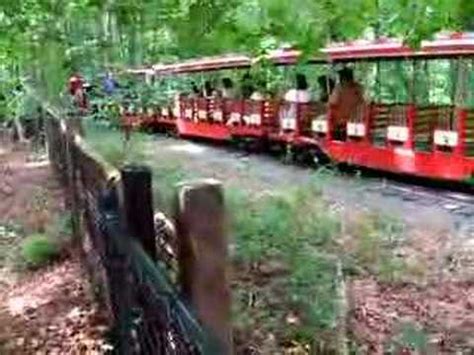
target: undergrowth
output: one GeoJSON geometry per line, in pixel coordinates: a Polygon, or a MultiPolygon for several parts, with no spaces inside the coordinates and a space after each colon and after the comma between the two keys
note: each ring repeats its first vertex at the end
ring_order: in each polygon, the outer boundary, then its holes
{"type": "Polygon", "coordinates": [[[340,226],[337,214],[330,211],[320,197],[320,190],[315,186],[309,185],[302,188],[297,188],[281,193],[264,193],[258,196],[247,194],[239,190],[230,190],[225,194],[232,218],[232,231],[235,243],[233,257],[242,270],[251,274],[252,282],[241,288],[235,312],[238,316],[236,320],[237,326],[253,323],[249,318],[260,318],[259,332],[263,330],[275,335],[277,340],[296,339],[305,343],[315,343],[328,342],[327,336],[336,325],[337,305],[336,262],[335,246],[333,237],[339,233],[340,226]],[[253,297],[252,303],[247,301],[253,297]]]}
{"type": "MultiPolygon", "coordinates": [[[[37,268],[49,264],[59,257],[70,246],[72,233],[71,220],[70,214],[49,214],[48,219],[44,225],[31,225],[30,221],[22,223],[20,222],[15,223],[11,222],[0,226],[0,267],[5,267],[13,271],[22,271],[28,268],[37,268]]],[[[36,220],[31,215],[29,219],[36,220]]]]}
{"type": "Polygon", "coordinates": [[[38,268],[44,266],[58,258],[60,254],[60,246],[51,239],[51,238],[44,234],[34,234],[24,239],[21,244],[21,255],[27,267],[32,268],[38,268]]]}

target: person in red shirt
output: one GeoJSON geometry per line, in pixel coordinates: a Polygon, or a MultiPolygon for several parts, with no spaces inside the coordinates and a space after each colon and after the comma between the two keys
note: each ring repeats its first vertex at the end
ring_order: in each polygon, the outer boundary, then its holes
{"type": "Polygon", "coordinates": [[[87,103],[86,96],[84,90],[85,82],[81,75],[76,72],[70,77],[69,82],[69,93],[73,96],[74,102],[80,109],[85,110],[87,107],[87,103]]]}
{"type": "Polygon", "coordinates": [[[339,81],[329,98],[329,102],[334,111],[334,118],[335,138],[339,140],[343,140],[345,136],[346,125],[351,119],[360,114],[365,104],[364,91],[362,85],[355,81],[353,71],[352,69],[346,67],[339,71],[339,81]]]}

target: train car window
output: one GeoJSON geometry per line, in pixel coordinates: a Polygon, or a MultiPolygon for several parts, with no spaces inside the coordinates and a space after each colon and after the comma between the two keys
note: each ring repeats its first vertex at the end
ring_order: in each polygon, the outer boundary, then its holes
{"type": "Polygon", "coordinates": [[[472,109],[474,108],[474,58],[467,58],[461,60],[460,81],[460,86],[458,90],[457,98],[460,106],[466,107],[472,109]]]}
{"type": "MultiPolygon", "coordinates": [[[[307,79],[311,96],[314,100],[318,100],[326,95],[327,88],[322,87],[319,81],[319,78],[325,78],[334,80],[335,76],[334,74],[330,72],[330,68],[329,65],[323,64],[308,64],[300,66],[298,72],[304,74],[307,79]]],[[[328,82],[329,87],[330,86],[328,82]]]]}
{"type": "Polygon", "coordinates": [[[386,104],[403,104],[411,102],[410,85],[413,75],[413,65],[412,61],[404,60],[399,60],[395,61],[381,61],[376,64],[376,74],[375,89],[370,92],[375,102],[386,104]]]}
{"type": "Polygon", "coordinates": [[[377,62],[358,62],[349,67],[353,69],[354,73],[354,80],[361,85],[367,102],[373,101],[377,96],[377,62]]]}
{"type": "Polygon", "coordinates": [[[265,80],[267,88],[267,93],[273,97],[277,96],[284,92],[285,81],[284,68],[272,65],[269,65],[265,70],[264,80],[265,80]]]}
{"type": "Polygon", "coordinates": [[[416,66],[415,81],[415,88],[416,102],[421,105],[453,105],[455,100],[458,79],[459,61],[452,59],[429,59],[421,62],[421,65],[416,66]]]}

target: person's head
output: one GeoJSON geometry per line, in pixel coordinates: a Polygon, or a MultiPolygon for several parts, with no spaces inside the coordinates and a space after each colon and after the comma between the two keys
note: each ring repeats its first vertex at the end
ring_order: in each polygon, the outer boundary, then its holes
{"type": "Polygon", "coordinates": [[[203,92],[204,96],[208,96],[212,95],[213,89],[211,82],[207,80],[207,81],[204,82],[203,92]]]}
{"type": "Polygon", "coordinates": [[[199,93],[199,89],[195,82],[193,82],[192,81],[191,86],[192,93],[197,94],[199,93]]]}
{"type": "Polygon", "coordinates": [[[222,79],[222,85],[224,89],[232,89],[233,87],[233,83],[231,79],[227,77],[222,79]]]}
{"type": "Polygon", "coordinates": [[[305,74],[297,73],[296,76],[296,89],[299,90],[306,90],[308,89],[308,85],[305,74]]]}
{"type": "Polygon", "coordinates": [[[326,75],[322,75],[317,78],[319,86],[324,90],[327,91],[327,90],[332,91],[335,86],[335,84],[334,80],[330,77],[326,75]]]}
{"type": "Polygon", "coordinates": [[[345,67],[338,72],[339,76],[339,79],[341,83],[349,83],[354,81],[354,74],[352,69],[347,67],[345,67]]]}

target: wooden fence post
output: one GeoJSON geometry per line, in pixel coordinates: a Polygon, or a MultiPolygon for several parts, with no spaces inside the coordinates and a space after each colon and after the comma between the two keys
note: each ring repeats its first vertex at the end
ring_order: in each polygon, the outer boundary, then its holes
{"type": "Polygon", "coordinates": [[[180,280],[184,294],[190,301],[197,311],[197,315],[204,326],[219,343],[220,354],[232,354],[231,307],[231,294],[227,276],[227,251],[226,220],[223,191],[221,183],[211,179],[181,183],[179,187],[177,206],[177,222],[180,280]]]}
{"type": "Polygon", "coordinates": [[[152,185],[152,175],[151,171],[148,167],[139,165],[128,165],[121,169],[123,198],[123,204],[126,224],[131,235],[139,240],[145,252],[155,261],[157,256],[154,227],[153,216],[152,185]]]}

